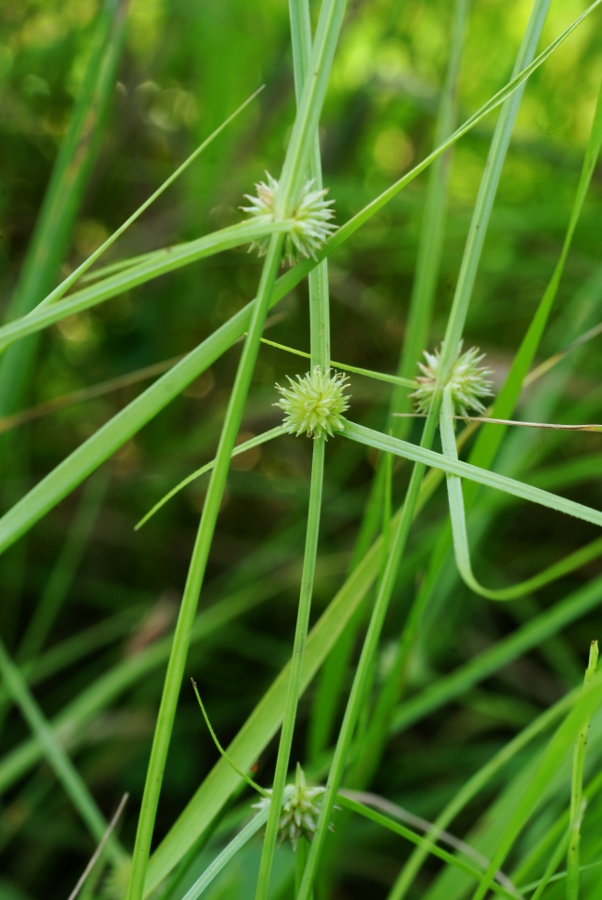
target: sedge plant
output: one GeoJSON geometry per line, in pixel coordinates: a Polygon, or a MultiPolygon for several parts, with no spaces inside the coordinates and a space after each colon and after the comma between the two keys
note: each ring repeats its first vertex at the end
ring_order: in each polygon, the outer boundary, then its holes
{"type": "MultiPolygon", "coordinates": [[[[602,780],[593,774],[602,753],[598,715],[602,694],[592,622],[602,600],[600,503],[582,487],[597,471],[598,387],[575,376],[593,373],[602,284],[596,249],[583,233],[598,211],[597,168],[602,140],[602,100],[589,86],[577,152],[566,154],[554,230],[526,312],[514,308],[509,337],[493,348],[500,312],[488,249],[511,219],[499,206],[513,178],[522,189],[518,130],[531,122],[547,77],[581,47],[587,72],[599,69],[599,1],[559,12],[549,0],[521,6],[504,71],[489,72],[482,91],[467,91],[463,65],[479,66],[473,43],[483,11],[466,2],[417,4],[431,26],[436,20],[446,60],[433,150],[416,153],[396,112],[372,144],[379,175],[360,180],[332,149],[331,125],[346,88],[365,69],[376,83],[398,72],[401,57],[391,10],[355,8],[341,0],[289,0],[285,33],[291,87],[280,110],[268,71],[265,90],[250,82],[233,103],[220,72],[220,16],[208,9],[206,59],[216,67],[216,107],[190,156],[176,165],[78,257],[68,249],[86,245],[77,217],[93,171],[124,44],[132,55],[157,12],[108,1],[93,22],[82,92],[65,135],[21,280],[0,330],[0,409],[5,426],[6,508],[0,520],[0,548],[8,560],[10,599],[2,618],[0,710],[12,739],[0,760],[0,787],[11,803],[0,830],[0,850],[44,820],[46,798],[66,804],[86,825],[86,855],[69,891],[130,900],[211,897],[360,897],[375,889],[392,900],[543,896],[595,900],[602,886],[602,780]],[[183,330],[189,342],[152,365],[26,409],[24,398],[58,364],[41,337],[56,334],[75,355],[115,307],[145,293],[143,316],[155,316],[155,291],[166,281],[190,287],[183,330]],[[103,507],[158,445],[169,446],[179,407],[196,388],[198,397],[219,397],[177,442],[182,456],[148,488],[130,524],[129,548],[156,562],[176,543],[181,591],[152,601],[104,563],[86,581],[87,555],[115,526],[103,507]],[[131,388],[151,373],[159,378],[103,422],[82,427],[83,443],[40,460],[37,444],[30,474],[24,428],[60,407],[83,416],[81,401],[131,388]],[[185,676],[198,666],[202,694],[217,690],[230,652],[254,670],[267,666],[268,675],[217,708],[233,738],[226,748],[186,717],[185,676]],[[196,178],[209,213],[199,231],[167,232],[156,249],[131,237],[180,185],[183,199],[196,178]],[[399,281],[383,333],[397,355],[384,365],[354,315],[378,319],[378,227],[399,281]],[[562,530],[559,555],[529,534],[525,566],[510,533],[494,543],[498,519],[562,530]],[[48,576],[42,539],[78,487],[104,466],[85,490],[48,576]],[[133,795],[115,830],[100,787],[113,777],[133,795]],[[80,592],[100,620],[62,635],[80,592]],[[178,769],[201,747],[200,768],[174,803],[178,769]],[[263,149],[238,180],[236,137],[263,149]],[[193,540],[176,538],[182,498],[194,508],[193,540]],[[419,176],[432,166],[423,220],[415,213],[419,176]],[[408,288],[406,232],[417,234],[414,288],[408,288]],[[222,167],[226,207],[213,196],[211,166],[222,167]],[[575,682],[584,643],[593,649],[583,689],[575,682]],[[400,821],[395,810],[413,806],[426,834],[400,821]],[[590,277],[581,293],[564,287],[581,265],[590,277]],[[444,785],[431,784],[435,754],[445,761],[444,785]],[[509,431],[517,418],[560,428],[509,431]],[[462,839],[449,842],[449,825],[462,813],[462,839]],[[371,863],[373,848],[389,861],[383,875],[371,863]],[[279,136],[272,147],[261,143],[267,122],[279,136]],[[140,716],[116,716],[119,705],[144,708],[140,716]],[[456,202],[470,182],[470,215],[456,202]],[[434,730],[434,749],[425,743],[419,728],[434,730]],[[555,308],[571,324],[553,329],[555,308]],[[363,268],[370,290],[348,273],[363,268]],[[399,209],[415,224],[396,228],[399,209]],[[362,262],[362,239],[371,247],[369,264],[362,262]],[[444,268],[453,287],[438,291],[444,268]],[[593,441],[579,456],[575,440],[593,441]],[[228,526],[245,541],[223,538],[228,526]],[[377,807],[361,802],[375,789],[377,807]],[[250,805],[248,789],[263,796],[250,805]]],[[[133,92],[134,104],[152,96],[149,117],[166,147],[176,114],[194,121],[193,96],[145,81],[133,92]]],[[[172,300],[156,331],[168,341],[179,303],[172,300]]],[[[421,47],[420,31],[399,11],[407,39],[421,47]]],[[[556,166],[544,141],[528,152],[556,166]]],[[[219,14],[249,14],[233,0],[219,14]]],[[[529,236],[546,227],[547,206],[529,236]]],[[[68,823],[74,849],[84,840],[68,823]]],[[[241,68],[251,52],[239,45],[241,68]]],[[[27,897],[36,879],[23,877],[27,897]]]]}

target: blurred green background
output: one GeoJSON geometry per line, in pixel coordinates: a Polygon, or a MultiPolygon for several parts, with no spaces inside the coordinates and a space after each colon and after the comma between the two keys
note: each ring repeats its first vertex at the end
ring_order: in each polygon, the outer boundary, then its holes
{"type": "MultiPolygon", "coordinates": [[[[295,110],[287,6],[283,1],[134,0],[130,7],[122,57],[100,148],[58,279],[73,270],[260,84],[265,91],[106,255],[106,263],[187,240],[240,220],[243,197],[267,171],[278,176],[295,110]]],[[[0,630],[16,658],[41,597],[50,590],[57,613],[41,653],[89,639],[89,649],[57,674],[41,672],[33,693],[51,718],[115,666],[170,631],[184,581],[206,482],[193,483],[137,533],[134,524],[176,482],[213,456],[238,356],[234,347],[138,435],[103,470],[35,527],[1,560],[0,630]]],[[[599,15],[592,15],[528,83],[486,241],[467,327],[466,344],[482,347],[500,385],[557,262],[587,140],[602,68],[599,15]]],[[[194,645],[189,662],[222,743],[232,738],[289,656],[296,607],[311,449],[309,442],[282,439],[234,460],[201,607],[238,595],[249,608],[194,645]]],[[[341,224],[430,151],[451,26],[449,3],[438,0],[350,2],[321,125],[324,177],[341,224]]],[[[0,294],[7,309],[74,102],[81,90],[100,4],[90,0],[0,0],[0,294]]],[[[39,345],[34,376],[20,405],[25,410],[186,353],[254,296],[261,265],[242,248],[187,267],[48,329],[39,345]]],[[[392,743],[372,788],[430,818],[469,774],[540,710],[577,683],[599,615],[570,626],[554,667],[545,653],[534,652],[392,743]]],[[[332,358],[393,373],[403,340],[427,179],[422,175],[331,257],[332,358]]],[[[0,806],[0,898],[66,897],[91,851],[90,841],[47,765],[39,763],[9,783],[0,806]]],[[[108,817],[126,789],[131,797],[121,836],[131,846],[163,672],[160,663],[120,693],[71,742],[77,765],[108,817]]],[[[147,382],[141,381],[20,424],[3,438],[8,447],[2,488],[6,503],[21,495],[135,396],[147,382]]],[[[334,441],[328,444],[326,498],[316,592],[316,616],[343,581],[377,459],[361,448],[334,441]]],[[[513,584],[595,537],[586,524],[506,503],[497,512],[482,549],[490,582],[513,584]]],[[[530,614],[527,605],[488,605],[458,583],[450,565],[444,624],[433,617],[412,673],[412,685],[421,686],[505,635],[530,614]]],[[[508,81],[531,3],[486,0],[471,9],[458,92],[460,122],[508,81]]],[[[596,322],[595,304],[602,292],[602,179],[594,175],[542,351],[549,356],[596,322]]],[[[430,350],[441,340],[494,122],[493,115],[459,142],[452,157],[447,224],[430,350]]],[[[160,811],[158,837],[167,830],[217,757],[191,691],[184,686],[160,811]]],[[[506,456],[524,452],[524,470],[589,459],[589,473],[561,492],[599,508],[602,496],[596,469],[602,435],[541,433],[512,436],[506,456]]],[[[536,390],[526,394],[525,409],[557,422],[583,409],[595,417],[601,337],[583,351],[552,408],[536,390]]],[[[382,665],[424,571],[433,531],[447,507],[441,488],[417,524],[386,631],[382,665]]],[[[264,346],[243,424],[246,438],[278,423],[274,382],[306,369],[301,361],[264,346]]],[[[300,286],[277,307],[270,320],[270,339],[309,350],[306,286],[300,286]]],[[[358,852],[347,859],[356,886],[340,897],[361,896],[361,878],[393,878],[399,863],[385,842],[377,847],[357,827],[358,852]]],[[[353,377],[351,419],[382,428],[390,395],[385,385],[353,377]]],[[[553,2],[541,46],[547,44],[585,8],[585,2],[553,2]]],[[[602,571],[598,560],[537,596],[543,608],[602,571]]],[[[19,714],[3,703],[3,752],[8,756],[28,735],[19,714]]],[[[257,777],[269,783],[273,756],[266,752],[257,777]]],[[[402,496],[407,471],[401,466],[395,478],[395,496],[402,496]]],[[[303,718],[295,756],[303,758],[303,718]]]]}

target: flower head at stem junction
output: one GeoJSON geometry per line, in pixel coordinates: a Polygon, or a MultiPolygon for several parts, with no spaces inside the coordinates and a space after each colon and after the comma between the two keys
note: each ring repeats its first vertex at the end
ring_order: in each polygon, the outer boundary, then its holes
{"type": "MultiPolygon", "coordinates": [[[[452,400],[455,413],[461,416],[468,416],[470,410],[474,410],[481,414],[485,412],[485,407],[480,398],[492,395],[492,382],[487,376],[492,374],[490,369],[477,365],[486,354],[479,354],[479,348],[473,348],[462,354],[462,342],[460,342],[448,383],[451,389],[452,400]]],[[[428,411],[437,382],[440,366],[440,350],[436,349],[433,354],[424,351],[426,364],[418,363],[422,375],[417,376],[415,380],[417,388],[410,396],[414,398],[417,411],[424,414],[428,411]]]]}
{"type": "Polygon", "coordinates": [[[348,376],[340,373],[331,375],[329,370],[322,370],[321,366],[316,366],[303,377],[297,375],[297,382],[287,376],[291,387],[276,386],[282,397],[275,405],[284,411],[285,415],[283,426],[289,433],[297,435],[304,433],[316,439],[322,438],[326,440],[345,424],[342,416],[349,406],[349,396],[344,393],[348,376]]]}
{"type": "MultiPolygon", "coordinates": [[[[334,212],[330,207],[334,204],[334,200],[325,200],[328,189],[314,190],[315,179],[311,179],[304,184],[298,206],[290,217],[291,225],[285,236],[284,249],[284,257],[291,266],[301,259],[310,257],[316,260],[316,252],[337,228],[330,220],[334,217],[334,212]]],[[[257,220],[263,220],[267,223],[275,221],[275,203],[279,182],[266,172],[267,182],[260,182],[255,185],[257,196],[245,195],[252,205],[240,208],[257,220]]],[[[259,256],[266,255],[270,237],[266,237],[251,243],[249,250],[258,249],[259,256]]]]}

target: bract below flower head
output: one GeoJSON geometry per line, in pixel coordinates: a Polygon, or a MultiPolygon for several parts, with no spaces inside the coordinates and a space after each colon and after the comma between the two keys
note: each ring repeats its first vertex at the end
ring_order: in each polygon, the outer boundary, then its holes
{"type": "Polygon", "coordinates": [[[290,433],[297,435],[304,433],[316,439],[321,438],[327,439],[344,426],[343,414],[349,407],[349,396],[344,393],[347,383],[347,376],[340,373],[331,376],[330,370],[323,371],[320,366],[316,366],[303,377],[297,375],[297,382],[287,376],[291,387],[276,386],[282,397],[275,405],[285,412],[283,426],[290,433]]]}
{"type": "MultiPolygon", "coordinates": [[[[291,226],[285,235],[284,254],[286,261],[293,265],[302,258],[316,258],[316,252],[332,233],[336,230],[336,226],[330,221],[334,216],[334,212],[330,207],[334,204],[333,200],[324,200],[329,189],[312,190],[315,183],[315,178],[306,182],[303,187],[300,200],[296,210],[290,218],[291,226]]],[[[240,208],[258,220],[264,219],[266,223],[275,221],[275,201],[278,189],[278,181],[266,172],[267,182],[260,182],[255,185],[257,196],[245,195],[252,205],[240,208]]],[[[259,256],[266,255],[270,238],[267,236],[251,243],[249,250],[258,249],[259,256]]]]}
{"type": "MultiPolygon", "coordinates": [[[[458,346],[457,357],[452,369],[449,381],[455,413],[461,416],[468,416],[471,409],[481,414],[486,411],[480,397],[492,396],[492,381],[487,376],[492,374],[490,369],[477,365],[486,354],[479,354],[479,348],[472,348],[461,355],[462,341],[458,346]]],[[[417,411],[424,414],[428,411],[435,388],[440,365],[440,352],[438,348],[432,354],[424,350],[426,364],[419,363],[419,368],[423,374],[416,377],[417,390],[410,395],[415,401],[417,411]]]]}

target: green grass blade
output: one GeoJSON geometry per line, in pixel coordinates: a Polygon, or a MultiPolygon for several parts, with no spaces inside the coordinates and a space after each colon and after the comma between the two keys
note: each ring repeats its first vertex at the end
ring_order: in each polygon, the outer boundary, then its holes
{"type": "Polygon", "coordinates": [[[350,422],[346,421],[341,433],[352,440],[385,452],[390,452],[407,459],[471,480],[476,483],[503,491],[520,498],[589,522],[602,527],[602,512],[566,499],[499,474],[481,469],[471,464],[449,459],[440,454],[350,422]]]}
{"type": "Polygon", "coordinates": [[[460,696],[486,678],[523,654],[536,647],[550,636],[559,633],[565,626],[598,607],[602,602],[602,579],[598,578],[579,590],[574,592],[550,609],[545,611],[511,634],[451,673],[443,680],[430,685],[418,694],[402,702],[396,710],[391,726],[392,733],[398,733],[460,696]]]}
{"type": "MultiPolygon", "coordinates": [[[[451,157],[449,152],[436,159],[432,166],[426,193],[424,213],[421,229],[404,342],[398,365],[399,378],[411,379],[415,376],[417,364],[428,344],[428,337],[443,248],[447,192],[451,157]]],[[[453,131],[457,116],[457,85],[462,57],[468,6],[468,0],[455,0],[451,35],[449,61],[438,114],[435,135],[435,147],[440,146],[453,131]]],[[[410,407],[406,392],[397,390],[392,393],[390,412],[407,412],[410,407]]],[[[407,433],[407,423],[392,418],[388,423],[386,431],[391,427],[393,436],[404,438],[407,433]]]]}
{"type": "MultiPolygon", "coordinates": [[[[403,411],[408,408],[407,387],[415,389],[415,364],[425,346],[442,250],[445,213],[445,204],[450,157],[450,152],[434,160],[430,173],[418,248],[418,253],[403,347],[398,366],[397,378],[385,377],[397,387],[391,394],[389,413],[394,410],[403,411]]],[[[360,623],[360,618],[350,624],[349,631],[329,658],[322,672],[309,726],[309,745],[311,758],[315,760],[324,751],[333,729],[335,718],[348,669],[354,638],[360,623]]],[[[451,33],[448,65],[436,122],[434,146],[438,147],[451,133],[455,125],[457,82],[463,45],[463,37],[467,5],[466,0],[455,0],[451,33]]],[[[351,567],[360,559],[376,535],[381,518],[382,500],[386,478],[381,457],[355,545],[351,567]]],[[[385,431],[403,438],[401,420],[392,420],[389,416],[385,431]]],[[[355,370],[359,374],[370,374],[363,370],[355,370]]]]}
{"type": "MultiPolygon", "coordinates": [[[[516,755],[569,711],[577,696],[577,692],[573,691],[565,696],[552,707],[544,712],[505,746],[465,783],[445,807],[434,822],[430,833],[425,837],[436,839],[439,833],[448,826],[459,813],[506,765],[515,759],[516,755]]],[[[427,856],[429,840],[417,849],[408,859],[389,894],[387,900],[403,900],[427,856]]]]}
{"type": "Polygon", "coordinates": [[[190,242],[172,248],[147,262],[117,274],[94,285],[77,292],[67,298],[48,305],[42,304],[29,315],[0,328],[0,351],[22,338],[34,333],[68,317],[121,294],[133,287],[141,285],[155,278],[197,261],[267,236],[286,232],[290,227],[289,219],[275,222],[244,221],[190,242]]]}
{"type": "MultiPolygon", "coordinates": [[[[194,842],[208,827],[239,784],[240,779],[224,761],[220,760],[210,773],[162,843],[151,857],[145,894],[153,890],[179,861],[194,842]]],[[[341,588],[308,637],[302,671],[301,691],[305,690],[378,575],[381,558],[381,543],[377,541],[357,568],[341,588]]],[[[257,706],[226,752],[244,772],[250,769],[280,726],[282,719],[290,668],[290,663],[283,670],[257,706]]]]}
{"type": "MultiPolygon", "coordinates": [[[[0,673],[6,689],[21,712],[40,746],[45,757],[90,833],[95,842],[100,842],[106,833],[108,825],[87,787],[30,692],[18,668],[9,657],[2,641],[0,641],[0,673]]],[[[111,836],[108,843],[108,850],[114,861],[119,862],[126,858],[125,852],[118,843],[115,837],[111,836]]]]}
{"type": "Polygon", "coordinates": [[[175,630],[151,750],[132,860],[132,871],[128,891],[128,900],[142,900],[146,872],[166,760],[184,673],[192,628],[196,614],[215,527],[220,508],[235,440],[238,432],[269,305],[269,301],[280,263],[284,236],[275,234],[271,237],[247,338],[244,344],[223,427],[197,533],[175,630]]]}
{"type": "MultiPolygon", "coordinates": [[[[257,96],[263,90],[263,86],[256,91],[233,113],[198,146],[193,152],[127,220],[114,232],[81,264],[38,304],[38,308],[60,300],[67,292],[87,271],[116,241],[164,192],[221,133],[257,96]]],[[[90,276],[96,279],[101,275],[124,269],[148,259],[153,254],[146,254],[135,259],[125,260],[106,267],[103,273],[97,271],[90,276]]],[[[171,247],[163,251],[167,256],[171,253],[171,247]]]]}
{"type": "MultiPolygon", "coordinates": [[[[524,82],[503,105],[495,130],[474,210],[442,347],[438,377],[442,387],[447,384],[457,355],[472,294],[483,247],[498,186],[524,90],[524,82]]],[[[533,58],[549,8],[551,0],[535,0],[513,72],[515,78],[521,70],[530,64],[533,58]]]]}
{"type": "MultiPolygon", "coordinates": [[[[480,596],[496,601],[507,601],[519,598],[530,592],[538,590],[555,579],[562,577],[580,566],[602,554],[602,539],[598,539],[559,562],[555,563],[537,575],[511,587],[496,589],[490,589],[483,586],[474,576],[471,564],[461,479],[449,473],[446,477],[455,558],[459,573],[467,586],[480,596]]],[[[445,388],[440,420],[440,429],[443,453],[449,459],[458,460],[453,423],[453,403],[449,389],[445,388]]]]}
{"type": "Polygon", "coordinates": [[[108,473],[101,473],[89,482],[83,495],[62,549],[28,624],[19,647],[19,660],[25,660],[36,657],[43,646],[70,588],[83,555],[86,544],[100,509],[110,477],[108,473]]]}
{"type": "Polygon", "coordinates": [[[184,895],[183,900],[196,900],[206,889],[242,847],[255,835],[266,822],[269,813],[267,808],[256,814],[216,857],[200,877],[184,895]]]}
{"type": "MultiPolygon", "coordinates": [[[[514,359],[507,378],[493,405],[491,415],[498,418],[510,418],[521,390],[523,382],[534,359],[553,305],[563,273],[575,230],[582,210],[596,162],[599,156],[602,143],[602,85],[597,100],[591,132],[571,213],[560,257],[534,317],[514,359]]],[[[487,467],[492,464],[507,429],[503,427],[489,427],[485,426],[479,434],[471,455],[471,462],[487,467]]],[[[472,490],[467,496],[467,502],[470,507],[473,497],[472,490]]]]}
{"type": "Polygon", "coordinates": [[[573,746],[576,738],[580,731],[602,703],[602,684],[599,678],[594,678],[556,733],[541,757],[526,790],[513,811],[484,879],[473,895],[473,900],[482,900],[491,886],[495,875],[520,832],[544,797],[555,772],[573,746]]]}
{"type": "MultiPolygon", "coordinates": [[[[124,0],[108,0],[101,10],[95,30],[93,46],[83,86],[70,120],[68,130],[59,152],[19,283],[9,309],[9,318],[26,315],[50,289],[70,243],[73,226],[96,158],[107,112],[114,91],[116,71],[121,54],[128,3],[124,0]]],[[[28,378],[36,348],[36,341],[32,341],[13,351],[0,363],[0,416],[8,415],[19,405],[28,378]]]]}
{"type": "MultiPolygon", "coordinates": [[[[582,725],[573,752],[573,764],[571,786],[570,817],[569,845],[567,855],[567,900],[578,900],[579,896],[580,851],[581,825],[584,813],[583,788],[583,780],[588,733],[590,722],[587,718],[582,725]]],[[[597,641],[593,641],[590,648],[588,665],[585,674],[584,685],[585,689],[591,684],[596,674],[599,650],[597,641]]]]}
{"type": "MultiPolygon", "coordinates": [[[[50,724],[62,744],[79,744],[85,737],[89,726],[98,714],[108,707],[127,690],[164,665],[169,656],[172,641],[170,636],[154,643],[135,655],[121,661],[81,691],[73,701],[66,706],[50,724]]],[[[191,642],[196,643],[205,639],[219,629],[228,625],[241,615],[274,595],[280,588],[280,582],[272,577],[250,589],[243,589],[198,615],[191,636],[191,642]]],[[[8,789],[41,759],[41,748],[38,742],[32,739],[24,742],[5,756],[0,762],[0,795],[8,789]]],[[[50,657],[47,667],[52,673],[59,670],[57,660],[50,657]]],[[[72,656],[77,658],[72,648],[72,656]]]]}
{"type": "MultiPolygon", "coordinates": [[[[422,836],[392,819],[349,797],[345,794],[339,793],[336,798],[337,804],[387,829],[420,847],[425,844],[426,839],[422,836]]],[[[472,865],[431,843],[428,847],[427,852],[440,859],[447,864],[457,868],[478,881],[483,877],[483,873],[472,865]]],[[[518,892],[513,892],[497,882],[492,882],[491,887],[492,891],[503,897],[515,899],[520,896],[518,892]]]]}
{"type": "MultiPolygon", "coordinates": [[[[135,526],[135,530],[139,530],[146,522],[174,496],[189,484],[202,475],[212,470],[215,464],[215,460],[212,460],[193,472],[181,481],[158,501],[151,509],[135,526]]],[[[232,453],[232,457],[239,455],[286,433],[285,429],[281,425],[254,437],[236,446],[232,453]]]]}
{"type": "Polygon", "coordinates": [[[565,854],[568,841],[568,835],[564,834],[558,842],[556,847],[552,853],[543,876],[530,900],[540,900],[540,899],[548,885],[553,879],[554,874],[562,858],[565,854]]]}

